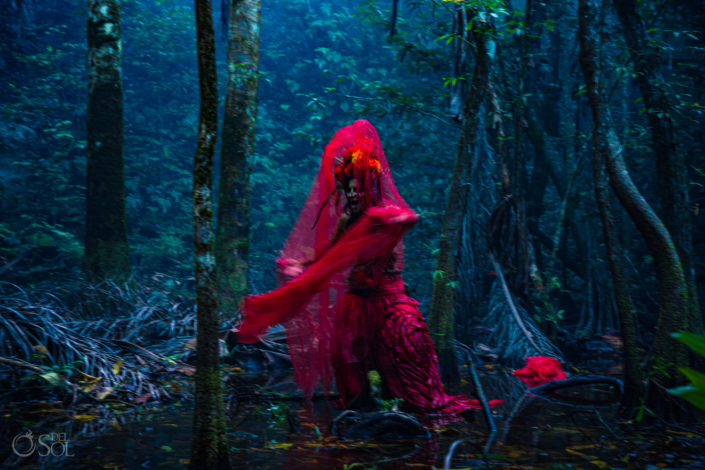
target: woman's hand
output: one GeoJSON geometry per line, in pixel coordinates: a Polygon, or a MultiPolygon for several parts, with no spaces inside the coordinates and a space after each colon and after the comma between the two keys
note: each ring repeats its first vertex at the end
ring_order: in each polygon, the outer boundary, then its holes
{"type": "Polygon", "coordinates": [[[389,223],[398,224],[415,224],[418,220],[418,216],[414,213],[410,211],[403,212],[404,213],[389,219],[389,223]]]}
{"type": "Polygon", "coordinates": [[[288,258],[290,259],[277,259],[277,272],[284,276],[288,277],[293,279],[302,273],[306,266],[302,261],[294,259],[288,258]]]}

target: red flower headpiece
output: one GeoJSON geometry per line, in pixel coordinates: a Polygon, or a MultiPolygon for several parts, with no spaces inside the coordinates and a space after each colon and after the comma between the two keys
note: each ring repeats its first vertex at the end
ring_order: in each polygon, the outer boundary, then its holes
{"type": "Polygon", "coordinates": [[[335,167],[335,179],[342,184],[353,177],[353,170],[364,171],[367,167],[379,174],[381,171],[380,163],[374,150],[356,147],[350,148],[345,152],[343,162],[335,167]]]}

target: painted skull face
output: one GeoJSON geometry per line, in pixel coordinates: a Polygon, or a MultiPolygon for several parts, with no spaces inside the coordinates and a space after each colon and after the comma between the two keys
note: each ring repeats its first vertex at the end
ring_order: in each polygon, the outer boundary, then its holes
{"type": "Polygon", "coordinates": [[[358,198],[359,195],[357,189],[355,181],[352,177],[344,189],[345,195],[349,205],[353,213],[359,213],[361,209],[360,202],[358,198]]]}

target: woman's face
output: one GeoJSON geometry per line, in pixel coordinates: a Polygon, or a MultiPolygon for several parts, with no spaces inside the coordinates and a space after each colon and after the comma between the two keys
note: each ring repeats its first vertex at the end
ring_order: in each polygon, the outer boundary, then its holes
{"type": "Polygon", "coordinates": [[[350,179],[347,185],[344,189],[346,198],[351,209],[353,213],[359,213],[361,209],[358,198],[358,194],[355,181],[354,179],[350,179]]]}

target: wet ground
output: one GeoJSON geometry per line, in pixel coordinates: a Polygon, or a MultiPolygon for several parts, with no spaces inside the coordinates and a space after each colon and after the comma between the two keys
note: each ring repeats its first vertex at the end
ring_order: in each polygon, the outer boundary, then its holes
{"type": "MultiPolygon", "coordinates": [[[[487,449],[488,429],[481,412],[467,418],[424,417],[422,422],[433,433],[430,440],[353,441],[331,436],[328,424],[339,414],[323,398],[304,405],[301,400],[268,401],[260,403],[229,402],[228,427],[232,469],[241,469],[443,469],[450,448],[458,440],[466,439],[455,446],[448,469],[492,468],[535,469],[705,469],[705,427],[643,426],[617,420],[614,407],[588,411],[522,395],[509,388],[501,376],[485,376],[487,398],[510,398],[504,406],[494,409],[498,432],[487,449]],[[299,433],[290,432],[286,410],[288,406],[298,417],[302,426],[299,433]]],[[[57,403],[38,402],[32,406],[0,405],[0,468],[25,469],[184,469],[188,467],[191,442],[192,402],[146,406],[136,409],[116,403],[108,410],[86,409],[82,414],[68,413],[57,403]],[[13,439],[17,451],[28,456],[22,457],[12,450],[13,439]],[[32,441],[24,433],[33,430],[32,441]]],[[[261,374],[247,378],[284,394],[294,391],[291,378],[285,375],[270,376],[261,374]]],[[[593,400],[609,400],[611,393],[602,386],[574,388],[566,394],[593,400]]],[[[454,393],[470,393],[468,384],[454,393]]]]}

